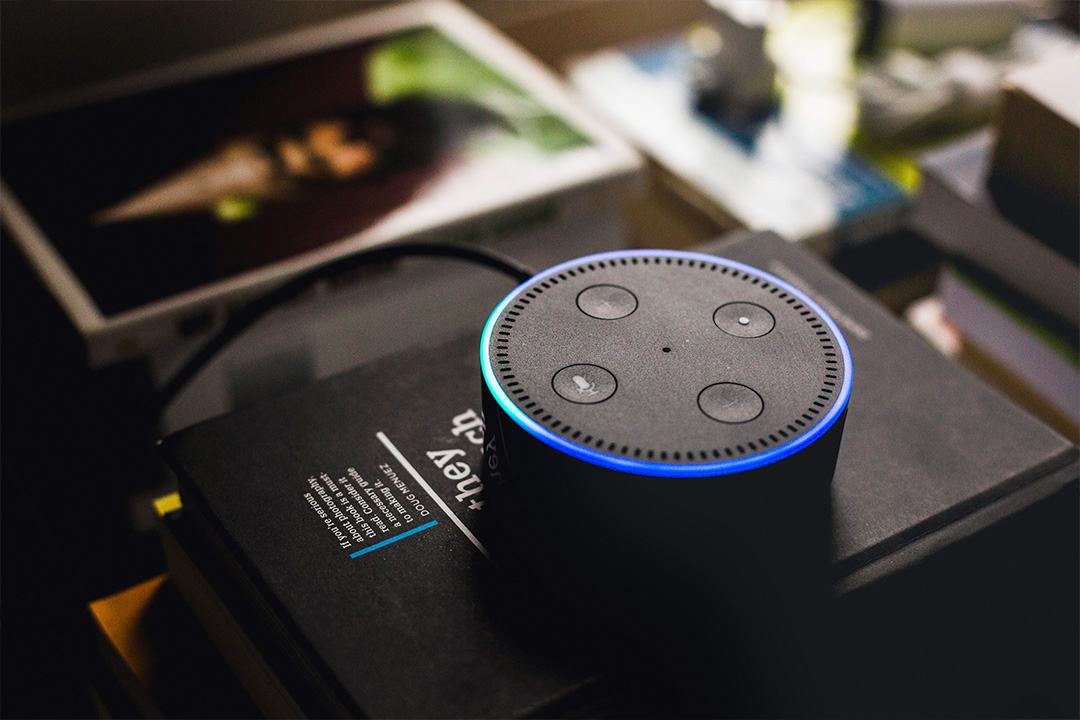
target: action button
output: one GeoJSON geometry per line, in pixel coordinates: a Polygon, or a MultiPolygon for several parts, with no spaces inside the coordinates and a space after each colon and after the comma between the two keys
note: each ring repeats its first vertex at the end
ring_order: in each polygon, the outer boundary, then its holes
{"type": "Polygon", "coordinates": [[[754,390],[741,384],[731,383],[718,383],[705,388],[698,396],[698,406],[704,414],[715,420],[726,423],[741,423],[751,421],[763,411],[763,400],[754,390]]]}
{"type": "Polygon", "coordinates": [[[638,303],[636,296],[627,289],[613,285],[602,284],[589,287],[579,293],[577,297],[577,304],[580,310],[591,317],[608,320],[617,319],[628,316],[636,310],[638,303]]]}
{"type": "Polygon", "coordinates": [[[599,366],[587,364],[579,364],[566,367],[556,373],[552,380],[552,385],[555,391],[563,398],[574,403],[585,404],[592,404],[601,402],[612,396],[617,388],[617,382],[613,374],[599,366]]]}
{"type": "Polygon", "coordinates": [[[767,334],[775,327],[775,321],[773,315],[763,307],[753,303],[743,302],[733,302],[720,306],[714,313],[713,319],[718,328],[731,335],[747,338],[756,338],[767,334]]]}

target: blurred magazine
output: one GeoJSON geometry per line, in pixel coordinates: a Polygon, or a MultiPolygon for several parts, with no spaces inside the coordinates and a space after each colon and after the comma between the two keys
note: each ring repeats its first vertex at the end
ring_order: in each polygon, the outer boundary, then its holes
{"type": "MultiPolygon", "coordinates": [[[[910,189],[853,146],[858,113],[849,70],[855,37],[854,21],[839,5],[806,3],[789,6],[784,22],[766,38],[767,53],[778,67],[776,82],[765,81],[763,106],[744,109],[731,97],[725,103],[709,100],[707,76],[715,70],[703,58],[726,43],[710,25],[693,26],[684,33],[623,48],[606,49],[579,58],[569,69],[570,82],[583,98],[669,173],[673,190],[725,227],[774,231],[788,239],[828,253],[897,228],[909,206],[910,189]],[[730,116],[717,107],[735,107],[730,116]],[[795,16],[811,16],[809,24],[795,16]]],[[[719,74],[738,78],[755,70],[737,52],[719,74]]]]}
{"type": "Polygon", "coordinates": [[[442,1],[398,6],[199,59],[98,88],[40,110],[15,111],[4,125],[5,152],[0,217],[87,341],[90,363],[98,365],[145,352],[180,335],[183,324],[238,304],[307,269],[369,246],[407,238],[445,239],[545,203],[583,202],[582,190],[619,185],[635,172],[639,161],[628,147],[580,111],[548,72],[466,10],[442,1]]]}

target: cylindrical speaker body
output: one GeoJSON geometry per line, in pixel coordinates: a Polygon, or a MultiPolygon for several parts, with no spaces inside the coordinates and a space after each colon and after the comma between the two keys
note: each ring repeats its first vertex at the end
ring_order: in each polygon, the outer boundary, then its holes
{"type": "Polygon", "coordinates": [[[803,292],[762,271],[717,257],[676,251],[642,250],[588,256],[544,271],[513,291],[490,316],[481,346],[485,424],[485,485],[495,498],[513,496],[513,502],[493,511],[517,512],[510,524],[566,572],[566,582],[587,587],[597,596],[637,609],[654,618],[677,607],[678,622],[655,625],[702,630],[689,644],[725,642],[737,634],[771,658],[810,616],[809,608],[826,595],[831,532],[830,489],[852,383],[850,353],[834,321],[803,292]]]}

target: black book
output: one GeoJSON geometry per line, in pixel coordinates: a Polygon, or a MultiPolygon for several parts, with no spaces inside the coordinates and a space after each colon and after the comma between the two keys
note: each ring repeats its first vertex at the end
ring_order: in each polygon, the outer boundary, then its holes
{"type": "MultiPolygon", "coordinates": [[[[467,337],[449,344],[415,351],[371,364],[297,392],[188,429],[163,440],[163,451],[179,479],[182,496],[199,534],[229,569],[224,574],[253,611],[232,608],[238,620],[277,648],[283,675],[306,687],[308,713],[396,716],[510,716],[573,713],[602,694],[605,658],[576,647],[577,627],[530,595],[491,559],[481,467],[479,337],[467,337]]],[[[758,233],[702,249],[765,269],[806,291],[838,321],[852,349],[854,386],[833,487],[834,563],[837,593],[851,595],[916,564],[1077,482],[1077,448],[945,358],[819,259],[773,235],[758,233]]]]}
{"type": "Polygon", "coordinates": [[[1064,321],[1075,330],[1080,323],[1080,307],[1077,302],[1080,291],[1080,271],[1075,256],[1070,257],[1021,228],[1000,211],[988,186],[993,135],[984,129],[924,154],[920,159],[922,187],[912,213],[911,224],[922,236],[948,255],[994,276],[1016,293],[1037,305],[1059,322],[1064,321]]]}
{"type": "Polygon", "coordinates": [[[974,376],[970,371],[946,359],[891,313],[820,260],[768,234],[757,234],[700,248],[761,268],[804,290],[836,320],[849,344],[853,366],[853,390],[833,484],[834,570],[839,593],[856,589],[921,560],[944,546],[975,533],[1026,506],[1060,490],[1078,478],[1077,447],[974,376]]]}
{"type": "Polygon", "coordinates": [[[563,712],[558,708],[590,702],[597,672],[567,639],[547,626],[555,621],[496,565],[479,529],[485,501],[479,476],[483,427],[479,412],[478,335],[437,347],[419,349],[313,385],[304,391],[188,429],[162,441],[164,449],[179,478],[185,517],[170,528],[291,695],[295,708],[310,716],[448,717],[517,716],[563,712]]]}

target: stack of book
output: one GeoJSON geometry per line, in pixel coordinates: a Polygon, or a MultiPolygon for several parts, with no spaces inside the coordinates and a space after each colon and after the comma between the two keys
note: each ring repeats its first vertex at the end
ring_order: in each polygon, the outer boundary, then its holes
{"type": "Polygon", "coordinates": [[[163,448],[180,481],[183,509],[162,516],[169,575],[195,610],[259,708],[269,716],[481,717],[590,712],[597,684],[597,669],[574,646],[572,626],[555,626],[551,611],[531,598],[497,566],[482,538],[483,488],[478,479],[483,424],[478,414],[479,377],[475,361],[477,339],[470,337],[443,346],[381,361],[289,397],[282,406],[237,413],[190,429],[163,441],[163,448]]]}
{"type": "Polygon", "coordinates": [[[936,295],[946,322],[959,334],[962,357],[1075,440],[1080,434],[1080,361],[1077,354],[1080,335],[1080,268],[1077,263],[1080,210],[1078,194],[1080,117],[1080,86],[1074,70],[1080,54],[1071,53],[1010,75],[997,132],[981,131],[929,153],[922,158],[923,186],[911,221],[917,231],[945,252],[952,260],[942,273],[936,295]]]}
{"type": "MultiPolygon", "coordinates": [[[[642,625],[616,625],[613,632],[593,632],[602,619],[579,605],[551,601],[527,571],[501,554],[497,528],[479,471],[484,460],[477,334],[378,361],[295,392],[183,430],[162,441],[162,452],[178,481],[183,506],[162,519],[170,575],[260,709],[267,714],[406,717],[730,713],[771,707],[732,676],[687,688],[669,673],[671,656],[623,653],[624,648],[645,647],[642,625]]],[[[1075,654],[1075,635],[1026,622],[1018,633],[993,598],[980,597],[964,617],[940,614],[941,607],[969,606],[962,594],[982,567],[996,583],[1035,562],[1029,541],[1014,531],[1004,553],[981,556],[976,541],[1001,523],[1065,497],[1077,484],[1077,450],[1072,444],[940,355],[819,259],[774,235],[759,233],[703,249],[768,270],[805,290],[837,319],[851,345],[855,383],[833,486],[834,573],[837,615],[819,662],[840,685],[825,690],[828,713],[978,713],[1031,696],[1067,714],[1077,693],[1034,666],[1019,665],[1014,658],[1075,654]],[[956,680],[952,700],[919,690],[918,675],[933,672],[938,655],[969,664],[971,682],[956,680]],[[970,631],[988,623],[993,615],[992,653],[970,631]],[[926,633],[949,652],[925,656],[926,633]],[[874,698],[900,696],[900,705],[885,708],[874,698]],[[866,649],[867,637],[896,637],[866,649]],[[992,681],[1005,668],[1010,683],[992,681]],[[941,577],[964,580],[942,586],[941,577]]],[[[1037,618],[1059,617],[1033,585],[1020,580],[1040,609],[1037,618]]],[[[677,522],[679,489],[672,487],[658,513],[677,522]]]]}

